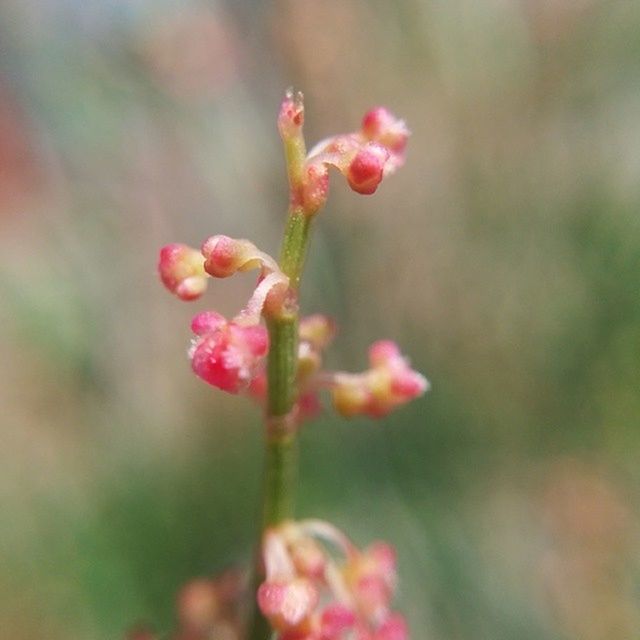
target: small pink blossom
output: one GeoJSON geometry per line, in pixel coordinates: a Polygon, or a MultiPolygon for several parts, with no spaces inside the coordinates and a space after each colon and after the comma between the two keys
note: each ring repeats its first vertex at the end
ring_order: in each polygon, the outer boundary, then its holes
{"type": "Polygon", "coordinates": [[[162,282],[167,289],[182,300],[189,301],[199,298],[206,291],[207,281],[207,275],[204,269],[204,261],[202,255],[197,250],[182,244],[175,243],[164,246],[160,251],[158,263],[158,271],[162,282]]]}
{"type": "Polygon", "coordinates": [[[270,272],[279,270],[277,264],[273,258],[260,250],[250,241],[243,239],[236,239],[223,235],[216,235],[207,239],[203,244],[201,250],[204,261],[204,270],[214,278],[226,278],[240,271],[246,271],[261,267],[270,272]]]}
{"type": "Polygon", "coordinates": [[[235,394],[247,388],[258,371],[262,361],[268,350],[268,333],[262,325],[241,326],[233,322],[227,322],[214,312],[203,312],[195,317],[192,322],[192,328],[198,336],[194,341],[189,352],[193,371],[206,382],[227,392],[235,394]]]}
{"type": "Polygon", "coordinates": [[[379,143],[389,151],[390,157],[390,163],[394,170],[398,168],[404,163],[404,159],[406,147],[410,133],[404,121],[397,118],[384,107],[376,107],[367,112],[363,118],[361,129],[363,136],[367,139],[379,143]]]}
{"type": "Polygon", "coordinates": [[[347,180],[351,188],[358,193],[365,195],[373,194],[376,190],[383,178],[385,165],[389,157],[389,152],[382,146],[376,143],[370,143],[359,150],[349,165],[346,174],[347,180]]]}
{"type": "Polygon", "coordinates": [[[380,626],[375,633],[374,640],[408,640],[409,634],[408,628],[404,617],[397,613],[389,616],[380,626]]]}
{"type": "Polygon", "coordinates": [[[281,580],[267,581],[260,585],[257,595],[259,605],[262,612],[269,620],[274,628],[281,630],[299,626],[312,612],[318,603],[318,592],[312,582],[304,578],[295,578],[291,580],[281,580]]]}

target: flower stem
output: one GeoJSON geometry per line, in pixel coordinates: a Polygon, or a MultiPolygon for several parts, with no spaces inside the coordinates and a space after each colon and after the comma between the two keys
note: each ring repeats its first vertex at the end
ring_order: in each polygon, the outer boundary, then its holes
{"type": "MultiPolygon", "coordinates": [[[[270,343],[267,366],[268,382],[268,396],[266,422],[266,450],[263,483],[263,501],[260,540],[266,529],[293,517],[298,474],[298,438],[295,411],[299,313],[298,306],[298,290],[310,237],[311,219],[302,209],[292,207],[289,212],[281,250],[280,267],[289,278],[290,283],[287,299],[281,312],[267,318],[270,343]]],[[[271,634],[270,626],[254,603],[248,638],[252,640],[268,640],[271,634]]],[[[254,593],[263,578],[261,563],[258,559],[253,582],[254,593]]]]}

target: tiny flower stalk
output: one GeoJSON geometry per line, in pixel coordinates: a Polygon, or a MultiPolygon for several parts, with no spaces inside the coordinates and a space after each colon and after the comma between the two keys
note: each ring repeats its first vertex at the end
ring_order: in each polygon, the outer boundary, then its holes
{"type": "Polygon", "coordinates": [[[389,609],[395,586],[395,554],[389,545],[380,544],[361,552],[334,526],[315,519],[296,523],[294,511],[298,471],[298,433],[302,424],[319,413],[321,392],[330,392],[335,410],[346,418],[359,415],[378,419],[428,390],[428,380],[414,369],[395,343],[386,339],[373,344],[369,351],[369,369],[359,373],[331,372],[323,369],[324,352],[336,333],[335,323],[321,314],[300,318],[299,291],[313,221],[328,200],[330,170],[337,168],[353,191],[366,196],[375,193],[383,179],[402,166],[409,133],[404,122],[380,106],[366,113],[358,131],[326,138],[307,153],[303,132],[304,108],[302,94],[286,93],[278,117],[278,129],[283,143],[289,187],[289,207],[278,262],[248,240],[215,235],[205,240],[199,251],[181,243],[162,247],[158,263],[159,276],[169,291],[187,302],[203,296],[209,279],[228,278],[239,272],[258,270],[256,288],[243,308],[231,320],[214,311],[201,311],[192,320],[193,341],[188,352],[193,372],[204,382],[232,394],[250,396],[263,407],[265,419],[265,459],[259,559],[253,581],[257,598],[244,640],[268,640],[274,631],[278,640],[405,640],[409,637],[403,618],[389,609]],[[341,551],[343,559],[338,564],[323,544],[341,551]]]}

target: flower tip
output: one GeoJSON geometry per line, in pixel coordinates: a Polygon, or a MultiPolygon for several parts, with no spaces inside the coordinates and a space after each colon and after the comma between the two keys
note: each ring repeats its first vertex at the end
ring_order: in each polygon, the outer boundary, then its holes
{"type": "Polygon", "coordinates": [[[280,107],[278,118],[278,128],[283,138],[290,138],[298,132],[304,123],[304,100],[302,92],[298,92],[294,93],[291,87],[286,92],[280,107]]]}

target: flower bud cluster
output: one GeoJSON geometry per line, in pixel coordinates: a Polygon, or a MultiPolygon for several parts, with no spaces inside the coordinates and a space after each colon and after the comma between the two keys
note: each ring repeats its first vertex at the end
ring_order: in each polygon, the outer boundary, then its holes
{"type": "Polygon", "coordinates": [[[231,238],[223,235],[215,235],[204,241],[200,252],[183,244],[174,244],[163,247],[160,252],[158,268],[162,282],[170,291],[184,300],[194,300],[205,291],[207,277],[226,278],[236,273],[253,269],[261,269],[259,281],[247,304],[234,319],[228,320],[214,311],[201,312],[192,319],[191,328],[195,335],[188,353],[194,373],[206,382],[232,394],[236,394],[246,389],[261,370],[262,362],[268,351],[268,335],[264,326],[260,324],[261,314],[270,298],[279,301],[288,284],[288,280],[272,257],[258,249],[248,240],[231,238]]]}
{"type": "MultiPolygon", "coordinates": [[[[360,127],[357,131],[328,138],[317,144],[306,156],[299,184],[293,185],[298,203],[307,215],[314,215],[326,202],[329,184],[329,166],[338,169],[345,177],[351,189],[360,194],[369,195],[374,193],[384,177],[391,174],[404,163],[406,144],[410,134],[404,122],[382,107],[376,107],[365,114],[360,127]]],[[[300,93],[295,97],[289,91],[282,103],[278,120],[279,130],[285,144],[293,144],[302,137],[303,111],[300,93]]]]}
{"type": "MultiPolygon", "coordinates": [[[[158,267],[162,282],[173,294],[184,300],[195,300],[205,292],[208,278],[227,278],[239,272],[260,269],[260,274],[255,290],[244,308],[230,321],[213,311],[200,313],[193,319],[192,328],[195,335],[189,353],[192,369],[202,380],[225,391],[235,394],[246,391],[265,404],[267,384],[264,360],[268,350],[268,334],[260,322],[262,315],[274,317],[284,309],[289,291],[289,280],[272,257],[261,251],[249,240],[216,235],[205,240],[199,251],[182,244],[171,244],[161,248],[158,267]]],[[[333,166],[343,173],[352,189],[363,194],[373,193],[384,176],[394,172],[403,162],[409,132],[404,123],[384,108],[378,107],[366,113],[358,131],[334,136],[319,143],[310,153],[306,154],[303,135],[304,109],[302,95],[288,92],[283,100],[278,118],[278,129],[285,145],[293,206],[302,208],[303,215],[315,214],[326,200],[328,185],[328,168],[333,166]]],[[[335,408],[344,416],[364,415],[379,417],[424,392],[428,386],[426,379],[412,370],[393,343],[382,342],[370,348],[371,369],[359,374],[322,372],[323,353],[335,334],[335,324],[324,316],[316,315],[301,320],[299,327],[298,362],[296,380],[297,401],[292,414],[296,422],[316,415],[320,408],[318,391],[327,386],[331,391],[335,408]]]]}
{"type": "Polygon", "coordinates": [[[360,374],[335,374],[330,384],[334,406],[339,413],[346,417],[364,415],[375,418],[385,416],[396,407],[418,397],[428,390],[430,384],[423,375],[411,369],[408,361],[401,353],[397,345],[393,341],[384,340],[374,343],[369,350],[370,369],[360,374]]]}
{"type": "Polygon", "coordinates": [[[260,609],[276,631],[279,640],[407,640],[408,632],[404,618],[391,610],[391,604],[396,588],[396,558],[394,549],[389,544],[378,542],[363,550],[358,549],[344,534],[327,522],[314,520],[287,522],[266,532],[263,543],[263,555],[266,577],[258,590],[257,598],[260,609]]]}

